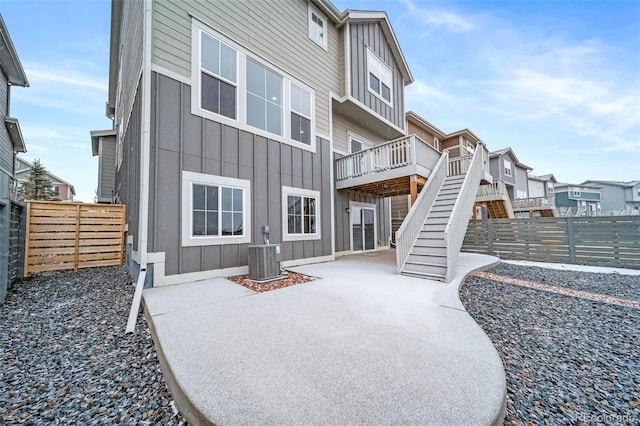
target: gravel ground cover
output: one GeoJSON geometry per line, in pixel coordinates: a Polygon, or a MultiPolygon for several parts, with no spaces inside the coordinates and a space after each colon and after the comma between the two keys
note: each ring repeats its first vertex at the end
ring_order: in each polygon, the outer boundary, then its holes
{"type": "Polygon", "coordinates": [[[141,314],[134,333],[125,336],[124,332],[134,288],[124,267],[84,268],[77,273],[66,271],[44,273],[14,284],[0,310],[0,424],[50,424],[185,425],[185,421],[179,414],[167,389],[159,365],[150,332],[141,314]]]}
{"type": "Polygon", "coordinates": [[[312,281],[317,278],[290,271],[285,271],[279,279],[262,283],[250,280],[248,274],[237,276],[227,278],[233,282],[251,290],[260,293],[264,292],[292,286],[312,281]]]}
{"type": "MultiPolygon", "coordinates": [[[[461,290],[461,299],[468,311],[487,333],[501,356],[507,376],[507,409],[505,425],[534,424],[640,424],[640,309],[604,303],[522,287],[472,276],[468,278],[461,290]]],[[[640,276],[564,271],[502,263],[487,271],[498,275],[633,300],[640,300],[640,276]]]]}

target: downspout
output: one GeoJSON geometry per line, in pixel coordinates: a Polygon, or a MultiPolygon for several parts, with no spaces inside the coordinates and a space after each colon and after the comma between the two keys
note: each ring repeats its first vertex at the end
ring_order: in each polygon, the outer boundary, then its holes
{"type": "Polygon", "coordinates": [[[136,322],[139,311],[147,270],[148,215],[149,211],[150,138],[151,120],[151,59],[152,37],[152,0],[144,0],[143,60],[142,85],[142,136],[140,151],[140,164],[141,168],[140,179],[140,196],[138,240],[138,245],[140,256],[140,270],[126,328],[126,333],[132,333],[135,329],[136,322]]]}

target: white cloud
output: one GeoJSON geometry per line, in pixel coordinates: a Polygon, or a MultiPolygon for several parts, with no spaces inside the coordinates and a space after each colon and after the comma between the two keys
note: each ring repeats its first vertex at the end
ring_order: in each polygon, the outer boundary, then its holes
{"type": "Polygon", "coordinates": [[[417,18],[421,23],[427,27],[424,33],[425,35],[438,28],[443,28],[455,33],[463,33],[471,31],[476,27],[470,18],[453,12],[448,10],[439,9],[431,7],[423,7],[419,6],[412,0],[405,0],[404,3],[407,8],[407,12],[405,16],[411,16],[417,18]]]}
{"type": "Polygon", "coordinates": [[[52,82],[70,86],[76,86],[82,88],[89,88],[104,91],[108,90],[107,83],[104,79],[99,79],[92,76],[82,74],[75,71],[70,71],[65,69],[51,70],[47,71],[31,68],[27,68],[25,71],[33,87],[35,81],[39,83],[52,82]]]}

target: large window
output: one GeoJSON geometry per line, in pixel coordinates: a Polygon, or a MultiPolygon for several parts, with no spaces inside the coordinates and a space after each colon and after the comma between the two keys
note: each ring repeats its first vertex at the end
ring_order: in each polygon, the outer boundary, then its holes
{"type": "Polygon", "coordinates": [[[319,192],[315,191],[289,187],[283,187],[283,241],[298,240],[319,239],[320,235],[319,212],[320,212],[319,199],[319,192]]]}
{"type": "Polygon", "coordinates": [[[368,69],[369,91],[373,93],[378,97],[391,105],[392,93],[392,70],[377,56],[371,50],[367,50],[367,65],[368,69]]]}
{"type": "Polygon", "coordinates": [[[201,108],[232,119],[236,119],[237,77],[237,51],[209,34],[201,32],[201,108]]]}
{"type": "Polygon", "coordinates": [[[247,124],[254,127],[282,136],[283,106],[283,77],[282,77],[261,64],[251,59],[247,59],[246,65],[247,87],[247,124]]]}
{"type": "Polygon", "coordinates": [[[192,73],[192,95],[191,112],[196,115],[223,123],[248,132],[305,149],[315,151],[315,123],[314,92],[311,88],[259,57],[251,53],[222,35],[215,32],[194,18],[192,24],[192,56],[193,60],[192,73]]]}
{"type": "Polygon", "coordinates": [[[236,179],[183,171],[182,178],[183,197],[182,201],[183,221],[182,246],[239,243],[250,242],[250,204],[249,200],[250,182],[246,180],[236,179]]]}
{"type": "Polygon", "coordinates": [[[311,128],[312,116],[311,112],[312,96],[311,92],[292,82],[290,90],[291,94],[290,104],[291,106],[291,139],[310,145],[311,143],[311,128]]]}
{"type": "Polygon", "coordinates": [[[315,42],[326,50],[327,50],[327,40],[326,19],[314,8],[309,4],[309,38],[315,42]]]}

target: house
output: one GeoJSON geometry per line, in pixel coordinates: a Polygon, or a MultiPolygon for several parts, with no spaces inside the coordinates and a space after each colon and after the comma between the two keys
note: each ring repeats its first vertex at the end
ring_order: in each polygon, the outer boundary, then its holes
{"type": "Polygon", "coordinates": [[[554,186],[557,182],[556,178],[551,174],[536,176],[528,174],[528,198],[517,199],[513,200],[513,209],[520,214],[526,213],[530,217],[553,217],[558,216],[555,206],[555,201],[554,186]]]}
{"type": "Polygon", "coordinates": [[[21,275],[21,247],[24,237],[20,236],[19,225],[22,208],[15,201],[16,194],[15,173],[15,160],[17,152],[26,152],[26,147],[18,120],[11,115],[11,91],[13,87],[28,87],[29,83],[10,36],[3,18],[0,13],[0,120],[4,121],[0,128],[0,225],[0,252],[4,255],[0,256],[0,302],[4,300],[13,279],[21,275]]]}
{"type": "Polygon", "coordinates": [[[115,195],[115,173],[117,165],[116,160],[117,159],[116,142],[117,132],[112,129],[111,130],[91,131],[92,155],[97,156],[99,160],[98,169],[98,185],[96,191],[96,203],[113,203],[115,195]]]}
{"type": "Polygon", "coordinates": [[[481,185],[476,200],[476,211],[483,210],[483,217],[497,218],[529,217],[527,209],[514,209],[513,205],[515,200],[528,198],[528,173],[532,168],[520,162],[511,147],[489,152],[490,173],[493,178],[493,183],[481,185]]]}
{"type": "Polygon", "coordinates": [[[440,152],[408,130],[404,105],[404,87],[414,80],[385,12],[347,10],[341,13],[327,0],[276,2],[225,2],[215,7],[194,2],[112,1],[111,41],[107,116],[113,120],[116,146],[114,201],[127,204],[127,259],[132,275],[147,285],[159,286],[248,272],[248,246],[268,242],[281,244],[282,266],[332,260],[337,256],[389,248],[391,236],[389,196],[408,195],[422,206],[406,227],[403,238],[409,241],[398,255],[398,272],[450,280],[469,215],[452,213],[465,208],[483,173],[482,150],[463,161],[440,152]],[[425,221],[424,239],[446,254],[418,254],[412,244],[425,221]],[[456,221],[446,225],[450,215],[456,221]]]}
{"type": "MultiPolygon", "coordinates": [[[[74,186],[68,182],[51,173],[51,172],[47,170],[47,177],[51,183],[53,192],[56,199],[65,202],[73,202],[73,197],[76,195],[74,186]]],[[[34,165],[32,163],[20,157],[16,157],[16,178],[18,186],[28,181],[31,169],[34,165]]]]}
{"type": "Polygon", "coordinates": [[[555,201],[558,211],[561,216],[595,216],[602,214],[602,188],[600,185],[586,184],[581,184],[557,183],[554,188],[555,194],[555,201]]]}
{"type": "Polygon", "coordinates": [[[625,182],[594,180],[587,180],[580,185],[596,185],[602,189],[602,201],[601,208],[602,210],[601,215],[640,215],[640,180],[625,182]]]}

